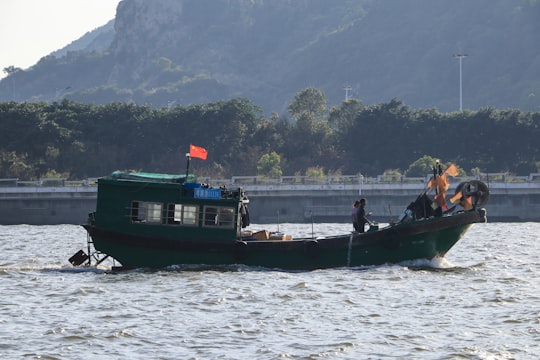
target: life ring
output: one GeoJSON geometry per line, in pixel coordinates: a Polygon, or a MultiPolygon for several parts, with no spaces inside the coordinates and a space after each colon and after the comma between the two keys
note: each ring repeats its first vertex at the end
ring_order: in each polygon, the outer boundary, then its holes
{"type": "Polygon", "coordinates": [[[455,191],[461,190],[463,198],[473,197],[473,202],[475,206],[481,206],[487,203],[489,196],[489,189],[486,184],[480,181],[476,180],[471,180],[471,181],[464,183],[459,184],[455,191]]]}

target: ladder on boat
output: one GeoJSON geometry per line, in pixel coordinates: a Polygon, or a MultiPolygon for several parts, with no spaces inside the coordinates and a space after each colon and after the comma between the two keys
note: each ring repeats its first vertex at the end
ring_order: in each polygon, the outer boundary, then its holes
{"type": "Polygon", "coordinates": [[[87,254],[81,249],[71,257],[67,260],[74,266],[80,266],[84,264],[86,266],[97,266],[107,259],[109,255],[97,251],[93,245],[93,241],[90,235],[87,232],[87,254]]]}

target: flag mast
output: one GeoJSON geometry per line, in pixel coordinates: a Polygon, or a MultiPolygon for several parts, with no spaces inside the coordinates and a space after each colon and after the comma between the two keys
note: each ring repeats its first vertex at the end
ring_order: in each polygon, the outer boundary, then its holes
{"type": "Polygon", "coordinates": [[[190,160],[191,158],[190,153],[186,153],[187,166],[186,167],[186,178],[185,182],[188,182],[189,170],[190,164],[190,160]]]}

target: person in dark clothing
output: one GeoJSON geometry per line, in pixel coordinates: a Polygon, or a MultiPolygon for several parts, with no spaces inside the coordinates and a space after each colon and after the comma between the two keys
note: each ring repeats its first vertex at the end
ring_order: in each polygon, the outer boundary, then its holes
{"type": "Polygon", "coordinates": [[[366,199],[362,198],[359,202],[358,215],[357,213],[358,225],[358,232],[363,233],[365,232],[365,225],[366,223],[370,224],[372,223],[367,217],[367,216],[372,214],[370,213],[366,214],[365,207],[367,203],[366,199]]]}
{"type": "Polygon", "coordinates": [[[360,201],[356,200],[353,205],[352,212],[352,219],[353,227],[354,231],[359,232],[360,232],[360,228],[358,220],[358,216],[360,204],[360,201]]]}

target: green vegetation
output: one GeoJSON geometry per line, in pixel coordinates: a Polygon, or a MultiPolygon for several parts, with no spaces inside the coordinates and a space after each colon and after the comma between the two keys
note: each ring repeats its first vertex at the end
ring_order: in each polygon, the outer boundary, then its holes
{"type": "Polygon", "coordinates": [[[270,152],[272,153],[262,155],[257,165],[258,175],[269,178],[278,178],[282,176],[282,171],[280,167],[281,157],[274,151],[270,152]]]}
{"type": "Polygon", "coordinates": [[[482,172],[507,172],[522,176],[539,171],[540,157],[540,113],[485,108],[478,111],[453,112],[444,114],[432,109],[414,110],[395,99],[387,103],[364,105],[355,98],[327,110],[324,94],[316,89],[308,88],[298,93],[289,106],[292,120],[274,114],[269,118],[263,117],[258,106],[243,98],[207,104],[156,109],[148,106],[122,103],[99,105],[82,104],[66,100],[59,103],[0,103],[0,178],[36,179],[53,174],[71,179],[102,176],[119,169],[133,169],[149,171],[179,173],[184,171],[185,155],[190,143],[204,147],[209,151],[208,161],[197,160],[192,163],[193,171],[202,176],[223,177],[260,174],[269,177],[304,174],[361,174],[371,176],[385,173],[412,176],[425,176],[436,158],[445,163],[455,162],[467,175],[482,172]],[[316,109],[308,111],[301,110],[299,99],[305,100],[304,109],[316,109]]]}

